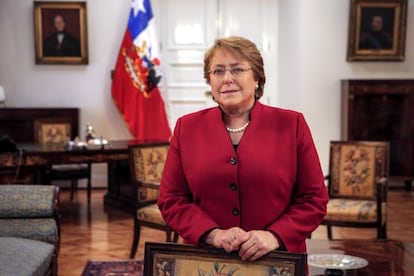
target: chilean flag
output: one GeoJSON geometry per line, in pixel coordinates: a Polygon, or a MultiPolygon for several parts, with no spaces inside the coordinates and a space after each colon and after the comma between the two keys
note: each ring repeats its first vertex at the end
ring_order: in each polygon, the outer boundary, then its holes
{"type": "Polygon", "coordinates": [[[149,0],[132,0],[132,4],[127,27],[120,49],[112,81],[112,97],[120,112],[122,113],[132,135],[139,140],[157,140],[168,141],[171,135],[171,130],[169,126],[163,99],[158,86],[161,76],[159,71],[160,65],[158,46],[155,33],[152,10],[149,0]]]}

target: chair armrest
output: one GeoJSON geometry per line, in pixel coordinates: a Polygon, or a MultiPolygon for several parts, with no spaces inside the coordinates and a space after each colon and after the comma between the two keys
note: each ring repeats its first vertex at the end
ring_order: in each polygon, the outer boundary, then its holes
{"type": "Polygon", "coordinates": [[[388,179],[385,177],[380,177],[382,178],[377,178],[375,182],[376,182],[376,191],[377,195],[378,203],[379,204],[383,202],[387,202],[388,183],[388,179]]]}
{"type": "Polygon", "coordinates": [[[376,200],[377,204],[377,215],[379,223],[383,223],[386,219],[386,213],[387,212],[383,213],[383,203],[386,203],[387,201],[388,182],[387,178],[383,177],[376,179],[376,190],[377,196],[376,200]]]}
{"type": "Polygon", "coordinates": [[[329,193],[329,185],[330,175],[328,174],[329,175],[324,175],[324,184],[326,188],[328,191],[329,193]]]}
{"type": "Polygon", "coordinates": [[[160,185],[160,184],[159,180],[158,182],[143,182],[142,181],[141,186],[144,187],[152,189],[159,189],[160,185]]]}
{"type": "Polygon", "coordinates": [[[136,201],[137,206],[135,207],[139,208],[153,204],[157,202],[159,195],[159,186],[149,185],[143,185],[138,187],[137,192],[137,203],[136,201]]]}

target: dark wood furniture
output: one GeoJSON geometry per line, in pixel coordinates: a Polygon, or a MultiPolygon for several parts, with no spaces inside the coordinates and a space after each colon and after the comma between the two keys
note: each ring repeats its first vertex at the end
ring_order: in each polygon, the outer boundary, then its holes
{"type": "MultiPolygon", "coordinates": [[[[64,121],[69,124],[69,133],[71,133],[70,139],[73,139],[79,135],[79,108],[62,108],[58,107],[50,108],[25,108],[0,108],[0,137],[8,137],[17,143],[37,143],[36,130],[36,123],[45,120],[54,119],[64,121]]],[[[39,178],[37,174],[40,170],[33,170],[33,168],[22,166],[19,170],[17,175],[15,170],[11,170],[6,168],[0,168],[0,183],[22,183],[26,184],[35,183],[35,180],[39,178]]]]}
{"type": "Polygon", "coordinates": [[[414,106],[414,80],[398,79],[384,79],[356,80],[342,80],[342,106],[341,139],[346,140],[382,140],[390,142],[390,180],[404,181],[407,189],[411,189],[412,180],[414,179],[414,118],[413,114],[414,106]]]}
{"type": "MultiPolygon", "coordinates": [[[[368,265],[366,267],[359,269],[346,271],[345,275],[371,275],[375,276],[382,275],[386,276],[393,275],[407,276],[414,275],[414,243],[410,242],[397,241],[393,240],[338,240],[334,241],[324,240],[308,239],[306,243],[308,248],[308,254],[339,254],[350,255],[362,258],[368,261],[368,265]]],[[[310,275],[324,275],[324,268],[310,267],[310,275]]]]}
{"type": "MultiPolygon", "coordinates": [[[[34,122],[35,143],[48,144],[65,145],[69,140],[73,140],[74,136],[71,132],[71,124],[73,124],[69,118],[48,118],[46,119],[36,119],[34,122]]],[[[74,192],[78,190],[78,180],[85,179],[87,183],[87,199],[88,205],[90,205],[91,199],[91,163],[82,163],[78,164],[58,164],[60,165],[52,164],[46,172],[48,179],[48,183],[57,180],[70,181],[71,185],[71,200],[73,200],[74,192]]]]}
{"type": "Polygon", "coordinates": [[[86,152],[80,151],[68,151],[64,149],[62,145],[48,146],[35,145],[37,140],[35,136],[36,132],[36,127],[39,122],[54,120],[70,124],[70,139],[72,140],[80,134],[79,123],[79,116],[80,112],[78,108],[52,107],[54,108],[0,108],[0,137],[8,136],[22,148],[21,156],[17,150],[13,155],[2,155],[0,149],[0,184],[20,183],[29,184],[35,184],[37,183],[44,184],[49,178],[46,173],[50,170],[52,164],[65,164],[66,161],[71,164],[85,163],[89,160],[94,160],[90,163],[105,162],[108,164],[108,193],[105,199],[105,204],[111,205],[120,209],[130,211],[134,209],[135,201],[132,196],[132,190],[129,180],[129,169],[127,149],[127,145],[129,141],[123,141],[113,142],[101,152],[95,151],[90,151],[86,152]]]}
{"type": "Polygon", "coordinates": [[[72,135],[71,139],[79,135],[79,108],[57,108],[0,108],[0,136],[6,135],[12,138],[17,143],[35,143],[35,134],[34,130],[35,126],[35,121],[42,119],[55,118],[65,118],[66,121],[70,123],[71,128],[70,132],[72,135]]]}
{"type": "Polygon", "coordinates": [[[63,145],[21,144],[17,145],[23,151],[19,152],[0,153],[0,170],[11,170],[15,172],[17,168],[31,170],[33,173],[33,178],[31,184],[36,183],[45,184],[45,176],[43,172],[52,164],[68,164],[91,163],[107,163],[108,167],[108,190],[104,198],[104,204],[120,209],[133,214],[135,209],[136,199],[133,192],[133,188],[130,182],[130,176],[128,158],[128,145],[137,144],[143,144],[160,143],[161,141],[116,140],[118,141],[109,141],[107,145],[101,146],[89,146],[85,148],[78,148],[66,149],[63,145]]]}

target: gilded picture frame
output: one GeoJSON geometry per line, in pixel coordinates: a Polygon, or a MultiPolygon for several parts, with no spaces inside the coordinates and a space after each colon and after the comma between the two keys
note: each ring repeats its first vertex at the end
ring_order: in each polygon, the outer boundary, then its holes
{"type": "Polygon", "coordinates": [[[230,275],[234,276],[247,275],[263,276],[278,275],[282,275],[301,276],[305,275],[307,264],[307,254],[303,254],[278,251],[273,251],[258,260],[252,262],[246,261],[242,261],[236,252],[232,253],[228,253],[223,250],[207,246],[202,247],[198,246],[173,243],[162,243],[148,242],[145,244],[144,263],[144,276],[150,276],[169,275],[173,276],[190,275],[206,276],[211,275],[230,275]]]}
{"type": "Polygon", "coordinates": [[[405,57],[405,45],[407,14],[407,0],[396,0],[392,1],[382,0],[351,0],[350,8],[348,42],[347,61],[404,61],[405,57]]]}
{"type": "Polygon", "coordinates": [[[50,118],[38,119],[34,121],[34,139],[35,143],[46,144],[63,144],[72,139],[73,133],[75,133],[73,122],[68,118],[63,117],[61,118],[50,118]]]}
{"type": "Polygon", "coordinates": [[[35,60],[36,64],[88,64],[87,22],[87,7],[86,2],[46,2],[34,1],[34,23],[35,45],[35,60]]]}

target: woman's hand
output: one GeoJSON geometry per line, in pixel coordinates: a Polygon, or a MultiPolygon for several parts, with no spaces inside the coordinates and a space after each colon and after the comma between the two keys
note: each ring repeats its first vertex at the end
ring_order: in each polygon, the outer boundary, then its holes
{"type": "Polygon", "coordinates": [[[207,236],[205,240],[206,243],[218,248],[222,248],[227,252],[235,251],[239,249],[240,244],[239,240],[240,236],[248,234],[244,230],[239,227],[232,227],[232,228],[224,230],[222,229],[218,229],[218,228],[211,231],[207,236]]]}
{"type": "Polygon", "coordinates": [[[231,246],[230,251],[239,249],[239,255],[243,261],[254,261],[273,250],[279,248],[279,243],[276,237],[270,231],[256,230],[251,230],[253,231],[246,232],[242,235],[240,235],[238,239],[232,243],[232,248],[231,246]]]}

